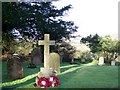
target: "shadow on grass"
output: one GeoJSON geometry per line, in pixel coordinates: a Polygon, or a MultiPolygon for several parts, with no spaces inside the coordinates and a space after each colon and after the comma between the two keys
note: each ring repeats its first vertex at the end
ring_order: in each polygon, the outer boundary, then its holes
{"type": "Polygon", "coordinates": [[[36,83],[35,82],[35,78],[33,78],[29,80],[19,84],[17,84],[10,86],[4,87],[1,89],[11,89],[12,90],[17,88],[20,87],[30,84],[32,82],[36,83]]]}
{"type": "MultiPolygon", "coordinates": [[[[67,64],[65,67],[65,65],[61,68],[61,72],[60,75],[57,76],[62,80],[60,81],[65,81],[61,79],[64,79],[65,76],[66,80],[69,80],[66,78],[71,78],[68,76],[70,76],[76,72],[76,70],[77,70],[80,68],[76,69],[78,66],[79,65],[71,65],[67,64]],[[70,70],[73,69],[75,70],[70,70]]],[[[28,88],[32,87],[35,88],[37,88],[33,86],[35,85],[32,84],[31,86],[31,83],[36,83],[35,82],[35,77],[31,77],[33,78],[30,78],[26,81],[19,83],[13,84],[15,85],[4,86],[3,89],[10,88],[10,89],[14,89],[20,87],[24,87],[28,86],[28,88]],[[30,85],[30,86],[29,87],[29,85],[30,85]]],[[[30,72],[29,69],[28,71],[30,72]]],[[[30,76],[30,75],[29,74],[29,76],[30,76]]],[[[23,77],[23,79],[24,79],[24,78],[23,77]]]]}
{"type": "MultiPolygon", "coordinates": [[[[67,87],[67,85],[68,85],[69,88],[70,85],[73,85],[73,87],[76,87],[74,86],[76,83],[78,86],[81,84],[76,81],[79,79],[79,73],[80,71],[82,75],[80,77],[82,76],[81,80],[83,81],[87,81],[92,80],[89,84],[89,81],[88,83],[86,82],[80,83],[83,84],[79,87],[85,88],[83,87],[89,86],[87,87],[92,87],[89,85],[93,85],[93,87],[102,87],[100,86],[104,87],[104,85],[106,86],[103,82],[103,81],[98,82],[99,80],[104,79],[105,79],[105,83],[111,80],[103,78],[102,79],[103,75],[104,77],[108,74],[107,73],[111,76],[112,72],[111,74],[109,73],[110,72],[111,72],[111,69],[110,68],[113,68],[111,67],[109,68],[109,67],[106,67],[106,69],[104,68],[105,66],[101,67],[97,66],[99,67],[93,66],[94,67],[82,66],[77,66],[79,67],[75,66],[71,66],[71,68],[67,66],[66,65],[66,70],[65,70],[65,66],[61,69],[64,69],[65,71],[64,71],[57,75],[60,80],[60,84],[57,88],[56,86],[55,89],[58,88],[58,89],[60,88],[62,89],[67,87]],[[92,79],[93,77],[91,79],[87,76],[91,75],[93,76],[93,74],[91,72],[95,73],[95,70],[97,73],[100,68],[99,74],[98,72],[95,77],[94,76],[94,80],[96,77],[96,80],[93,81],[92,79]],[[97,79],[98,78],[97,77],[101,77],[100,79],[97,79]],[[103,74],[102,74],[104,70],[105,73],[103,74]],[[73,76],[76,76],[77,74],[77,78],[73,76]],[[72,79],[74,82],[71,82],[72,79]],[[68,84],[65,84],[68,83],[69,83],[69,86],[68,84]],[[83,72],[84,70],[85,72],[85,73],[83,72]],[[108,71],[109,71],[108,73],[107,70],[108,71]],[[86,67],[88,68],[85,68],[86,67]]],[[[38,88],[38,90],[42,88],[36,87],[35,88],[33,84],[35,83],[35,78],[36,77],[32,78],[25,82],[18,84],[17,84],[13,86],[8,87],[8,88],[12,88],[11,87],[15,89],[16,88],[18,89],[16,90],[20,90],[18,88],[20,87],[22,89],[26,89],[24,90],[28,89],[28,90],[32,88],[33,88],[33,90],[37,88],[38,88]]],[[[108,86],[113,84],[114,83],[109,84],[108,82],[108,86]]],[[[112,75],[113,77],[114,75],[114,74],[112,75]]],[[[115,70],[114,68],[113,71],[115,70]]],[[[47,88],[50,89],[52,88],[47,88]]],[[[114,82],[113,80],[112,82],[114,82]]],[[[53,87],[52,89],[54,89],[53,87]]]]}
{"type": "MultiPolygon", "coordinates": [[[[43,67],[43,65],[42,63],[39,67],[38,65],[37,68],[31,69],[32,68],[27,68],[27,67],[29,64],[29,62],[24,62],[23,65],[24,63],[23,67],[24,66],[23,68],[24,72],[23,70],[24,76],[24,77],[28,76],[34,73],[36,73],[40,71],[40,67],[43,67]]],[[[9,80],[7,77],[7,62],[2,62],[2,83],[7,82],[9,82],[13,80],[9,80]]]]}
{"type": "Polygon", "coordinates": [[[62,73],[59,75],[57,75],[60,80],[60,86],[59,84],[58,88],[62,88],[65,83],[69,81],[68,80],[72,78],[72,76],[74,76],[75,75],[77,71],[81,69],[81,67],[74,66],[73,68],[72,66],[73,70],[71,68],[71,71],[69,67],[68,72],[66,72],[67,70],[63,72],[63,75],[62,73]],[[67,73],[64,73],[65,72],[67,73]]]}

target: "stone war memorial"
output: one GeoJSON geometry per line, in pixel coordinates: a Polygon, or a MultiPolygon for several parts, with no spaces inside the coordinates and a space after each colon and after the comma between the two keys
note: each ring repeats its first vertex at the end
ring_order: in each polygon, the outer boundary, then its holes
{"type": "Polygon", "coordinates": [[[44,69],[49,69],[50,68],[49,63],[50,65],[50,59],[49,61],[50,58],[49,53],[50,49],[50,45],[55,45],[55,41],[51,40],[50,42],[50,39],[49,34],[44,34],[44,40],[40,40],[38,41],[38,45],[44,45],[44,69]]]}
{"type": "MultiPolygon", "coordinates": [[[[50,52],[50,45],[55,45],[55,41],[51,40],[50,41],[50,37],[49,34],[44,34],[44,40],[40,40],[38,41],[38,45],[44,45],[44,68],[41,68],[39,73],[38,71],[38,76],[36,78],[36,85],[39,86],[41,85],[41,88],[43,86],[48,87],[44,85],[46,83],[39,82],[41,78],[42,79],[43,78],[47,80],[47,78],[51,80],[52,80],[52,84],[50,84],[54,86],[55,83],[59,84],[58,83],[58,78],[55,76],[55,74],[56,72],[54,71],[60,72],[60,59],[59,55],[55,53],[51,53],[51,56],[49,52],[50,52]],[[54,79],[54,78],[57,78],[56,82],[54,79]]],[[[45,82],[47,83],[46,80],[45,82]]]]}
{"type": "MultiPolygon", "coordinates": [[[[59,68],[60,68],[60,58],[59,54],[55,53],[51,53],[50,55],[50,45],[55,45],[55,41],[51,40],[50,41],[50,37],[49,34],[44,34],[44,40],[40,40],[38,41],[38,45],[44,45],[44,71],[48,71],[50,68],[55,69],[57,68],[55,68],[53,68],[57,66],[58,67],[57,70],[59,72],[60,72],[59,68]],[[56,65],[56,63],[57,63],[57,64],[56,65]]],[[[42,67],[42,69],[43,69],[43,68],[42,67]]],[[[49,73],[48,72],[48,74],[49,74],[49,73]]]]}

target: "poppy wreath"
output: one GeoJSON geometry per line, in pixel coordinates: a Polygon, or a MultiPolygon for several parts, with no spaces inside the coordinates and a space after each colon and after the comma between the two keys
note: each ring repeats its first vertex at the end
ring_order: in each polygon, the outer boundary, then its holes
{"type": "Polygon", "coordinates": [[[59,78],[55,76],[51,76],[48,78],[49,82],[49,87],[54,87],[59,85],[59,78]]]}
{"type": "Polygon", "coordinates": [[[42,77],[38,79],[37,84],[38,87],[45,88],[49,86],[49,80],[47,78],[43,77],[42,77]]]}
{"type": "Polygon", "coordinates": [[[43,88],[50,87],[54,87],[59,85],[59,81],[58,77],[54,76],[50,76],[49,78],[42,77],[37,80],[37,86],[43,88]]]}

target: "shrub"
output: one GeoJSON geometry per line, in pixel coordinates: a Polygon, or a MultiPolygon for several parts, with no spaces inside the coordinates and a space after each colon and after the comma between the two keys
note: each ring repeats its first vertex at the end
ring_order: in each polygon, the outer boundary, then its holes
{"type": "Polygon", "coordinates": [[[93,54],[92,52],[85,52],[84,54],[83,52],[80,59],[83,60],[84,58],[85,62],[90,62],[95,59],[96,61],[98,58],[97,54],[93,54]]]}

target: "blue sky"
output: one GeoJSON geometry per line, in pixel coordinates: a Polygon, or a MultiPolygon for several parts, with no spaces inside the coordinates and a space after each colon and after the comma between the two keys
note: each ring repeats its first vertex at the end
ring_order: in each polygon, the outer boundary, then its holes
{"type": "Polygon", "coordinates": [[[79,28],[77,33],[74,34],[76,35],[87,36],[91,34],[93,34],[93,35],[97,33],[97,34],[102,35],[114,35],[114,36],[118,34],[118,3],[120,0],[60,0],[55,2],[54,1],[54,5],[58,7],[56,8],[60,8],[70,4],[72,4],[73,8],[74,9],[71,9],[68,13],[68,15],[67,15],[62,19],[67,20],[71,20],[75,22],[75,23],[79,28]]]}

